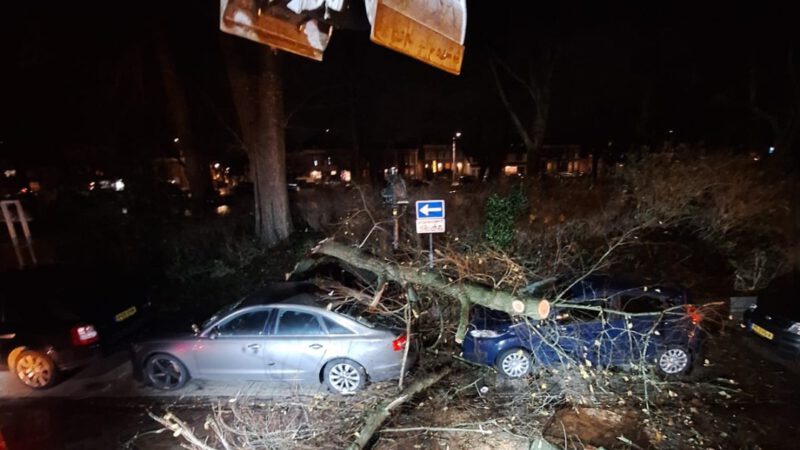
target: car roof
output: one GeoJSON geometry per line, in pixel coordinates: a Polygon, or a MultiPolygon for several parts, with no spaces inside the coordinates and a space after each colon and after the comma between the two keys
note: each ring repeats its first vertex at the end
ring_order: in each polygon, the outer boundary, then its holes
{"type": "MultiPolygon", "coordinates": [[[[646,294],[651,297],[670,298],[683,297],[683,289],[678,286],[670,284],[653,284],[640,280],[635,280],[629,277],[604,273],[594,273],[587,275],[576,275],[566,274],[553,279],[550,285],[556,284],[559,292],[571,285],[568,293],[562,299],[567,302],[579,302],[611,297],[627,293],[638,295],[646,294]]],[[[540,292],[546,297],[548,292],[540,292]]]]}

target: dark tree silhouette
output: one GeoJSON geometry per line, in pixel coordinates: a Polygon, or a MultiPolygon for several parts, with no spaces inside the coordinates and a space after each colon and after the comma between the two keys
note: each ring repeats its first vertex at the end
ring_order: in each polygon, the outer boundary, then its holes
{"type": "Polygon", "coordinates": [[[265,244],[271,246],[288,237],[292,230],[286,179],[285,146],[285,128],[283,88],[281,73],[280,55],[269,48],[223,35],[222,40],[228,68],[232,96],[238,117],[242,137],[241,142],[248,155],[251,176],[254,186],[254,207],[256,236],[265,244]]]}

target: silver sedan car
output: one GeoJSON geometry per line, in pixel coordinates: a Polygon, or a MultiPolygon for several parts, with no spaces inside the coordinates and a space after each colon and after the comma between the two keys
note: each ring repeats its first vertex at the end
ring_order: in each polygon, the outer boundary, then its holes
{"type": "MultiPolygon", "coordinates": [[[[132,348],[135,374],[154,387],[166,390],[180,389],[191,378],[201,379],[266,381],[273,380],[323,383],[333,392],[345,394],[362,389],[368,380],[375,381],[399,378],[402,368],[407,337],[401,332],[375,325],[363,317],[352,317],[332,311],[325,307],[318,297],[309,293],[301,293],[277,302],[266,299],[240,301],[228,306],[210,318],[193,333],[156,339],[134,344],[132,348]]],[[[405,370],[412,367],[416,357],[410,347],[405,370]]]]}

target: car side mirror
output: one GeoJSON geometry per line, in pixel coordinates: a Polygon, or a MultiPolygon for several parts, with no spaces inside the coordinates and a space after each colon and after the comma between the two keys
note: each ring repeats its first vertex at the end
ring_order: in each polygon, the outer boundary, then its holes
{"type": "Polygon", "coordinates": [[[212,340],[217,338],[220,334],[219,330],[216,326],[209,331],[208,336],[212,340]]]}
{"type": "Polygon", "coordinates": [[[200,332],[200,328],[199,327],[197,324],[192,323],[191,326],[192,331],[196,334],[200,332]]]}

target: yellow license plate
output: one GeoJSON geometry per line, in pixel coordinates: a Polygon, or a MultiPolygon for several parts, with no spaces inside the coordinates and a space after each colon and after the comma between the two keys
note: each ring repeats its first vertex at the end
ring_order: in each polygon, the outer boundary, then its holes
{"type": "Polygon", "coordinates": [[[753,324],[751,329],[755,333],[769,340],[771,340],[774,338],[774,334],[771,332],[755,324],[753,324]]]}
{"type": "Polygon", "coordinates": [[[136,314],[137,310],[135,306],[133,306],[119,313],[115,316],[115,321],[117,322],[121,322],[127,319],[136,314]]]}

